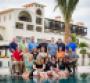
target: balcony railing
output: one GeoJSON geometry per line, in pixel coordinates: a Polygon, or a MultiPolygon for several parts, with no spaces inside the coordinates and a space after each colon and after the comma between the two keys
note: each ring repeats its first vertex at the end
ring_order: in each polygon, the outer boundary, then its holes
{"type": "MultiPolygon", "coordinates": [[[[64,32],[65,28],[65,26],[64,22],[57,21],[51,20],[46,20],[48,23],[45,22],[44,28],[45,26],[45,30],[46,32],[48,28],[48,31],[53,32],[58,32],[56,33],[64,32]]],[[[71,33],[77,33],[75,34],[83,36],[87,35],[87,28],[83,26],[73,25],[71,25],[71,33]]]]}

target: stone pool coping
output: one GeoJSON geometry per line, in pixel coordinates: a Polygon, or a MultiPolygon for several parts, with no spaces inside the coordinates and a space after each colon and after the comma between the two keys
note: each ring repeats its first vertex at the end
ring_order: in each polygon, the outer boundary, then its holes
{"type": "MultiPolygon", "coordinates": [[[[81,66],[77,67],[77,72],[80,73],[90,73],[90,66],[81,66]]],[[[10,74],[10,69],[8,68],[0,68],[0,75],[10,75],[11,73],[10,74]]]]}
{"type": "Polygon", "coordinates": [[[90,66],[81,66],[77,67],[77,72],[80,73],[90,73],[90,66]]]}

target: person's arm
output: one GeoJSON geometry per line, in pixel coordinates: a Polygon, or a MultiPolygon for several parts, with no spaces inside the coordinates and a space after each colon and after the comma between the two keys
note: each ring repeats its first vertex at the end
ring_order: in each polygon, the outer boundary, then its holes
{"type": "Polygon", "coordinates": [[[58,62],[58,52],[56,52],[56,59],[58,62]]]}
{"type": "Polygon", "coordinates": [[[47,54],[49,52],[48,45],[47,46],[47,54]]]}
{"type": "Polygon", "coordinates": [[[12,53],[11,60],[13,61],[17,61],[15,57],[14,57],[12,53]]]}
{"type": "Polygon", "coordinates": [[[47,49],[48,54],[50,50],[50,44],[48,44],[47,49]]]}
{"type": "Polygon", "coordinates": [[[57,61],[57,70],[59,68],[58,63],[57,61]]]}
{"type": "Polygon", "coordinates": [[[36,70],[37,70],[36,66],[37,65],[33,64],[33,69],[36,70]]]}
{"type": "Polygon", "coordinates": [[[45,63],[43,66],[43,71],[45,68],[45,63]]]}
{"type": "Polygon", "coordinates": [[[38,42],[37,44],[36,42],[36,49],[39,45],[38,42]]]}
{"type": "Polygon", "coordinates": [[[30,52],[30,44],[28,42],[27,47],[30,52]]]}
{"type": "Polygon", "coordinates": [[[73,58],[72,57],[71,62],[77,61],[79,59],[75,58],[73,58]]]}
{"type": "Polygon", "coordinates": [[[48,58],[48,53],[46,53],[46,58],[48,58]]]}

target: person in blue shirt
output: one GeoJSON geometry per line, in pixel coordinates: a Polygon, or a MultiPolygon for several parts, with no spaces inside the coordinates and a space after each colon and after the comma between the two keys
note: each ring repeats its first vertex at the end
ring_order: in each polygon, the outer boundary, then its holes
{"type": "Polygon", "coordinates": [[[30,39],[30,41],[28,45],[28,49],[31,53],[33,50],[33,49],[37,48],[38,45],[37,44],[35,41],[35,39],[33,35],[30,39]]]}
{"type": "MultiPolygon", "coordinates": [[[[66,46],[66,51],[68,54],[69,59],[69,63],[66,63],[66,66],[72,65],[72,67],[71,67],[73,71],[73,74],[75,74],[77,61],[79,57],[76,52],[77,46],[78,45],[74,42],[72,42],[72,38],[70,37],[66,40],[68,40],[66,46]]],[[[70,72],[72,72],[71,69],[70,72]]]]}
{"type": "Polygon", "coordinates": [[[50,57],[55,57],[58,47],[57,44],[54,43],[54,38],[51,38],[51,42],[49,43],[47,47],[48,53],[50,57]]]}
{"type": "Polygon", "coordinates": [[[77,44],[74,42],[72,42],[72,38],[69,37],[67,43],[65,47],[66,47],[66,51],[72,50],[70,51],[75,52],[76,52],[77,44]]]}
{"type": "Polygon", "coordinates": [[[68,52],[71,48],[72,52],[75,52],[77,47],[77,44],[73,42],[71,42],[66,45],[66,49],[68,52]]]}
{"type": "Polygon", "coordinates": [[[76,52],[77,46],[78,45],[74,42],[69,42],[66,46],[66,51],[69,52],[71,51],[71,54],[68,56],[71,58],[79,58],[79,57],[76,52]]]}
{"type": "Polygon", "coordinates": [[[13,38],[12,42],[9,44],[9,48],[10,52],[12,52],[16,50],[18,46],[16,39],[17,38],[13,38]]]}

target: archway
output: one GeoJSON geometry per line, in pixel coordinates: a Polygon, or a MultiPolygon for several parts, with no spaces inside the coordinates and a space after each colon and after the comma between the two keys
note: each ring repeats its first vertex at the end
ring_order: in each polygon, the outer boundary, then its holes
{"type": "Polygon", "coordinates": [[[26,11],[21,11],[19,14],[18,20],[19,19],[21,21],[31,22],[32,20],[32,18],[30,14],[26,11]]]}

